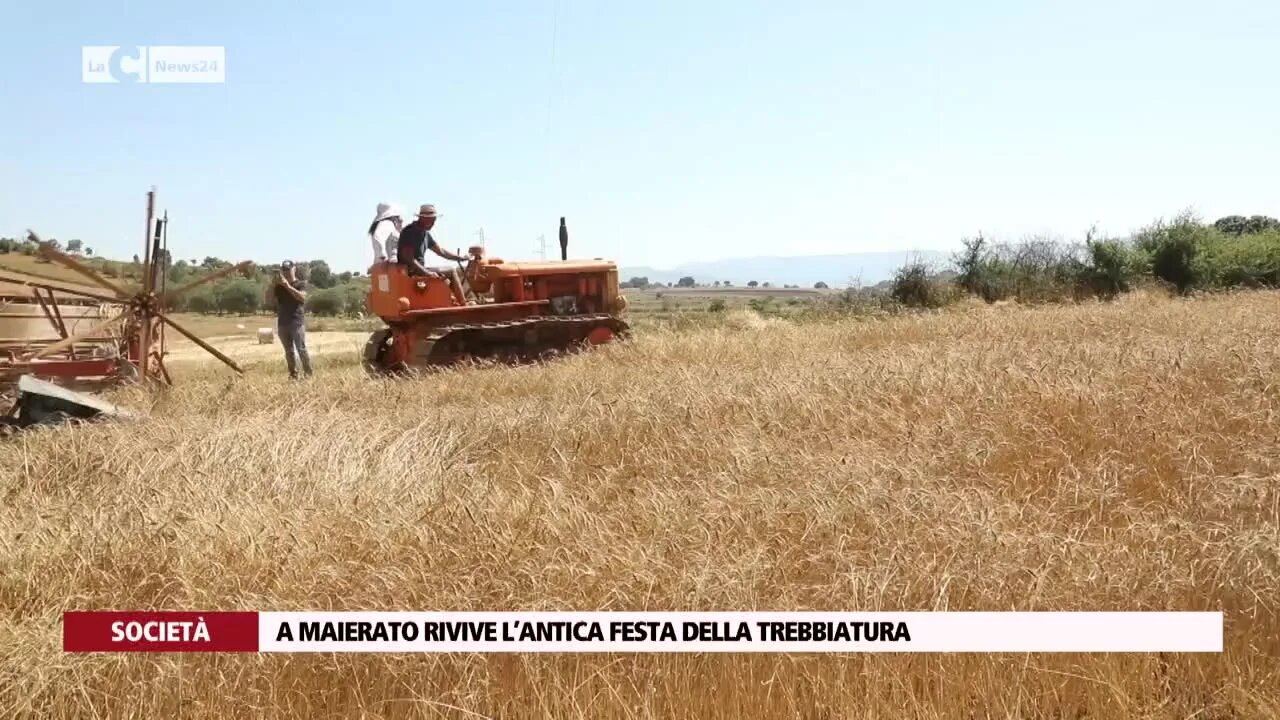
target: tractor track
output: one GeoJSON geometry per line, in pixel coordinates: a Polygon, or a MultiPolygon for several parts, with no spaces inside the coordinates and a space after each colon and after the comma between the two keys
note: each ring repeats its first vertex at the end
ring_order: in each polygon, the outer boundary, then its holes
{"type": "Polygon", "coordinates": [[[412,359],[407,365],[395,368],[381,367],[380,350],[393,332],[389,329],[379,330],[372,335],[366,345],[363,359],[366,370],[375,375],[449,366],[465,359],[492,359],[507,362],[530,362],[554,354],[571,351],[587,342],[592,330],[607,328],[620,337],[629,334],[629,324],[614,315],[600,313],[587,315],[557,316],[538,316],[506,321],[479,323],[455,323],[434,329],[413,348],[412,359]]]}

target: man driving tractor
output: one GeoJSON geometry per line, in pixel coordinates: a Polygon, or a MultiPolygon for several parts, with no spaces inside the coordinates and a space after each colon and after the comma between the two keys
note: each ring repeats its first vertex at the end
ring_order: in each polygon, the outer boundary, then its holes
{"type": "Polygon", "coordinates": [[[406,268],[407,275],[415,276],[438,277],[450,280],[450,285],[457,300],[463,305],[467,305],[460,278],[455,269],[436,270],[425,267],[425,250],[429,249],[437,255],[445,259],[460,263],[468,259],[442,247],[435,241],[430,232],[439,214],[433,204],[424,204],[420,208],[415,221],[403,227],[398,242],[396,262],[406,268]]]}

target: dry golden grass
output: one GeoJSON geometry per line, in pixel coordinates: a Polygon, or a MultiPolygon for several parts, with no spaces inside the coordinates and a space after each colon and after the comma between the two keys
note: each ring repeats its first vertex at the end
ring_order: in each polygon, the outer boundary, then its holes
{"type": "Polygon", "coordinates": [[[679,333],[652,329],[631,343],[544,367],[467,371],[393,385],[363,378],[349,348],[320,358],[318,379],[286,383],[280,357],[252,358],[249,376],[233,383],[213,365],[174,363],[181,385],[153,401],[127,390],[120,399],[151,414],[139,427],[112,425],[29,432],[0,449],[0,703],[7,715],[60,717],[421,717],[1260,718],[1280,716],[1280,436],[1276,423],[1280,400],[1280,294],[1258,293],[1192,302],[1135,297],[1107,306],[963,309],[938,315],[803,325],[733,316],[722,327],[679,333]],[[583,655],[477,656],[305,655],[63,655],[59,645],[63,609],[559,610],[1027,610],[1220,609],[1226,612],[1226,652],[1220,655],[583,655]]]}

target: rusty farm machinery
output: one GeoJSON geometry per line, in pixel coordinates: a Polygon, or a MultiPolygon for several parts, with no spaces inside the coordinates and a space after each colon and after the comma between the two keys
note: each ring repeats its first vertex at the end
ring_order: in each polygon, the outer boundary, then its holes
{"type": "Polygon", "coordinates": [[[604,259],[570,260],[567,253],[568,235],[563,217],[560,226],[560,261],[513,262],[487,255],[482,245],[469,248],[467,265],[454,275],[440,270],[431,276],[414,276],[403,263],[379,262],[372,267],[367,302],[368,309],[387,325],[371,335],[364,349],[363,366],[371,376],[398,376],[475,360],[496,360],[500,362],[526,362],[612,342],[630,335],[630,328],[622,315],[628,302],[619,289],[617,264],[604,259]]]}
{"type": "Polygon", "coordinates": [[[174,301],[191,290],[251,266],[247,261],[206,275],[176,288],[167,288],[167,211],[162,219],[155,215],[155,189],[147,193],[146,240],[138,283],[108,278],[82,261],[58,249],[28,230],[29,240],[36,244],[38,257],[82,277],[86,283],[64,282],[13,270],[0,270],[0,289],[7,297],[0,307],[23,308],[24,313],[10,312],[7,316],[29,321],[43,315],[57,336],[52,342],[32,338],[30,331],[23,337],[0,337],[0,387],[14,385],[24,374],[68,385],[103,385],[137,381],[173,384],[164,360],[168,353],[165,330],[171,328],[239,373],[244,372],[234,361],[175,321],[167,312],[174,301]]]}
{"type": "MultiPolygon", "coordinates": [[[[387,325],[370,336],[363,353],[363,367],[372,376],[396,375],[473,360],[528,361],[613,342],[631,334],[623,315],[628,300],[620,293],[617,264],[603,259],[569,260],[567,230],[561,217],[559,261],[509,261],[486,255],[483,246],[470,247],[468,263],[456,274],[415,275],[403,264],[381,262],[372,268],[366,306],[387,325]]],[[[138,282],[106,277],[83,261],[30,233],[40,258],[84,279],[79,284],[0,269],[0,296],[7,292],[10,303],[25,303],[27,319],[38,319],[37,306],[57,335],[47,341],[0,336],[0,390],[27,375],[64,384],[91,385],[136,381],[173,384],[164,360],[168,354],[165,330],[169,327],[240,374],[244,371],[229,357],[176,322],[168,312],[174,301],[191,290],[253,266],[247,261],[218,270],[175,288],[167,288],[167,216],[156,218],[154,189],[147,195],[146,240],[138,282]],[[67,308],[75,308],[77,326],[68,323],[67,308]],[[95,303],[100,308],[96,318],[88,305],[95,303]]]]}

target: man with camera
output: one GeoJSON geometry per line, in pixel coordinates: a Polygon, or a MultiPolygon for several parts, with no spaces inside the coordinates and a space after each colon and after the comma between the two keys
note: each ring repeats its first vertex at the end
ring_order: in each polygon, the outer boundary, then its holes
{"type": "Polygon", "coordinates": [[[303,372],[309,378],[312,374],[312,368],[305,341],[305,318],[304,305],[306,298],[306,282],[298,278],[295,263],[287,260],[281,264],[280,272],[273,278],[272,284],[268,289],[268,298],[274,297],[277,311],[277,329],[285,351],[286,362],[291,380],[298,378],[298,360],[300,360],[303,372]]]}

